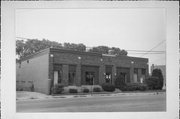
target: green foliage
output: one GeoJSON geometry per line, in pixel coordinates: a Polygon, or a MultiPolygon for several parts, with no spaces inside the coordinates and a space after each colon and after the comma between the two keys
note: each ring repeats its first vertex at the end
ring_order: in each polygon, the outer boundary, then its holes
{"type": "Polygon", "coordinates": [[[64,90],[64,85],[60,84],[55,84],[52,88],[52,94],[61,94],[64,90]]]}
{"type": "Polygon", "coordinates": [[[107,83],[103,83],[105,84],[102,84],[102,87],[104,91],[112,92],[115,91],[115,86],[111,84],[107,83]]]}
{"type": "Polygon", "coordinates": [[[128,54],[127,51],[123,50],[122,50],[119,48],[113,47],[111,48],[107,46],[96,46],[98,47],[94,47],[88,51],[91,52],[95,52],[103,54],[108,54],[120,56],[118,55],[127,55],[128,54]]]}
{"type": "Polygon", "coordinates": [[[83,90],[84,93],[89,93],[89,89],[86,88],[84,89],[83,90]]]}
{"type": "Polygon", "coordinates": [[[148,87],[150,90],[154,90],[159,89],[158,86],[158,81],[159,83],[158,79],[159,81],[158,77],[154,77],[152,76],[146,79],[146,83],[148,87]]]}
{"type": "Polygon", "coordinates": [[[98,87],[94,87],[93,90],[93,92],[101,92],[101,89],[98,87]]]}
{"type": "Polygon", "coordinates": [[[119,49],[121,48],[112,47],[110,50],[110,54],[119,56],[123,55],[127,55],[128,54],[127,51],[123,50],[119,49]]]}
{"type": "Polygon", "coordinates": [[[77,51],[86,51],[86,46],[85,45],[81,43],[81,44],[68,43],[64,43],[64,47],[63,48],[77,51]]]}
{"type": "MultiPolygon", "coordinates": [[[[50,41],[45,39],[41,40],[35,39],[27,39],[26,41],[22,40],[16,40],[16,53],[19,57],[19,59],[23,57],[25,57],[32,54],[44,49],[52,47],[55,48],[61,48],[73,50],[77,51],[81,51],[85,52],[86,50],[86,46],[84,44],[80,43],[81,44],[69,43],[64,43],[63,47],[62,44],[54,41],[50,41]]],[[[104,54],[123,55],[127,55],[127,51],[123,50],[122,50],[118,48],[113,47],[111,48],[107,46],[96,46],[98,47],[94,47],[88,51],[90,52],[94,52],[104,54]]]]}
{"type": "Polygon", "coordinates": [[[62,48],[62,45],[60,43],[56,42],[43,39],[44,40],[31,39],[26,40],[28,41],[18,40],[16,42],[16,53],[19,57],[19,58],[27,56],[39,51],[44,49],[52,47],[57,48],[62,48]]]}
{"type": "Polygon", "coordinates": [[[162,90],[163,86],[163,77],[162,73],[160,69],[154,69],[152,73],[152,76],[146,79],[146,84],[147,84],[149,89],[152,90],[162,90]]]}
{"type": "Polygon", "coordinates": [[[77,89],[69,89],[69,93],[78,93],[77,89]]]}
{"type": "Polygon", "coordinates": [[[147,90],[147,85],[145,84],[133,83],[129,83],[131,84],[127,84],[123,91],[135,91],[140,90],[138,91],[143,91],[147,90]]]}
{"type": "Polygon", "coordinates": [[[90,49],[90,52],[95,52],[103,54],[108,54],[109,48],[110,47],[104,46],[98,46],[96,47],[92,47],[94,48],[90,49]]]}
{"type": "Polygon", "coordinates": [[[157,77],[158,78],[157,85],[157,89],[160,89],[160,91],[163,87],[163,78],[162,71],[159,69],[154,69],[152,73],[153,78],[154,77],[157,77]]]}

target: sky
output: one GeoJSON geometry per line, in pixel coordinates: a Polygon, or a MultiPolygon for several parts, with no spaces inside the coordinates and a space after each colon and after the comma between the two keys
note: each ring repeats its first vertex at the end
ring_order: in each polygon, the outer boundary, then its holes
{"type": "MultiPolygon", "coordinates": [[[[143,9],[137,8],[135,9],[20,9],[16,10],[16,20],[15,25],[16,37],[32,38],[36,38],[40,40],[44,38],[52,41],[56,41],[63,44],[64,42],[77,43],[82,43],[87,46],[90,47],[103,45],[111,47],[116,47],[127,50],[165,51],[166,47],[166,18],[164,9],[156,8],[145,8],[143,9]]],[[[151,54],[148,52],[145,54],[137,54],[131,51],[129,51],[128,56],[140,57],[149,58],[149,64],[161,65],[165,65],[165,54],[151,54]]]]}

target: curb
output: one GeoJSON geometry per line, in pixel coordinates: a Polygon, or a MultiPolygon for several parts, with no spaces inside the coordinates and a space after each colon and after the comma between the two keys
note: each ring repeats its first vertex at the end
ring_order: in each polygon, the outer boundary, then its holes
{"type": "Polygon", "coordinates": [[[78,95],[80,94],[72,95],[61,95],[49,96],[42,98],[34,97],[36,98],[31,97],[33,98],[28,98],[16,99],[16,101],[28,101],[39,100],[54,99],[58,99],[63,98],[61,99],[72,98],[83,98],[90,97],[94,97],[109,96],[107,97],[114,96],[134,96],[138,95],[136,96],[151,95],[157,95],[167,93],[165,92],[153,92],[147,93],[147,92],[145,93],[139,92],[137,93],[106,93],[102,94],[104,93],[98,94],[99,93],[89,94],[85,94],[81,95],[83,94],[78,95]]]}

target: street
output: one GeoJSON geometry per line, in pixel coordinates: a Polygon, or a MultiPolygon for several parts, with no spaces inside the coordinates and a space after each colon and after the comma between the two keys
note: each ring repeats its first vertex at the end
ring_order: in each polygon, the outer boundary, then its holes
{"type": "Polygon", "coordinates": [[[127,96],[122,95],[114,96],[94,96],[86,97],[66,98],[48,99],[44,100],[33,100],[17,101],[17,112],[135,112],[160,111],[166,111],[166,95],[164,94],[160,94],[156,95],[131,95],[127,96]]]}

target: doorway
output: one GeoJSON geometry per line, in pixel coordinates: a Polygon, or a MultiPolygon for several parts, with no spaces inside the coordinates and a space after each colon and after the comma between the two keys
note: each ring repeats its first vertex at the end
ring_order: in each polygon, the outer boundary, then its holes
{"type": "Polygon", "coordinates": [[[96,72],[86,72],[85,74],[86,80],[85,78],[86,85],[94,85],[95,73],[96,72]]]}

